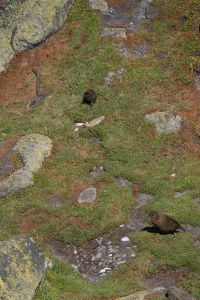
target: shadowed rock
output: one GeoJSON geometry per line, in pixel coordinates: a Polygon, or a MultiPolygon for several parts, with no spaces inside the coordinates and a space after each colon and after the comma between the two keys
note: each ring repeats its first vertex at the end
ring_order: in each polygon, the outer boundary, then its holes
{"type": "Polygon", "coordinates": [[[108,274],[118,267],[118,266],[135,257],[136,255],[135,247],[131,245],[130,240],[126,237],[119,238],[118,236],[114,236],[116,240],[114,244],[111,239],[106,235],[105,235],[97,239],[89,241],[82,247],[77,247],[73,245],[64,244],[64,243],[54,240],[49,241],[49,245],[55,255],[60,259],[64,261],[69,263],[74,268],[79,271],[82,276],[89,282],[96,282],[101,280],[108,274]]]}

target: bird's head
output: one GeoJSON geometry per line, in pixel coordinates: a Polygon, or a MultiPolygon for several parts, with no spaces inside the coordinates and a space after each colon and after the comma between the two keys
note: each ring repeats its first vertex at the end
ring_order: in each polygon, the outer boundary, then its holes
{"type": "Polygon", "coordinates": [[[151,211],[149,214],[149,215],[151,218],[152,219],[158,219],[159,217],[159,213],[155,211],[151,211]]]}

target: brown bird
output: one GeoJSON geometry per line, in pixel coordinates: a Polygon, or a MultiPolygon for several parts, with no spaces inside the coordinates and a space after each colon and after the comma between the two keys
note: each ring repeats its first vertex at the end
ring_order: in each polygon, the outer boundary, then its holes
{"type": "Polygon", "coordinates": [[[151,211],[149,215],[151,217],[151,221],[153,225],[157,228],[163,233],[174,233],[179,229],[185,231],[185,230],[176,220],[169,216],[164,214],[159,214],[159,213],[155,211],[151,211]]]}
{"type": "Polygon", "coordinates": [[[95,103],[97,99],[97,93],[92,89],[88,89],[90,90],[87,90],[84,94],[82,102],[82,104],[87,104],[91,106],[94,104],[95,104],[95,103]]]}

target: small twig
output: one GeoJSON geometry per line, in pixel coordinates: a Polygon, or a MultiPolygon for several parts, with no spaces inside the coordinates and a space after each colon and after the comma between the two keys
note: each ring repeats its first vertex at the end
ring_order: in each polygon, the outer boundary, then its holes
{"type": "Polygon", "coordinates": [[[40,95],[40,91],[41,77],[40,72],[35,68],[33,68],[32,71],[35,75],[36,77],[36,96],[40,95]]]}
{"type": "Polygon", "coordinates": [[[31,100],[27,106],[27,108],[29,108],[33,106],[39,105],[43,100],[49,96],[52,92],[51,90],[47,90],[41,93],[40,89],[41,81],[41,75],[39,71],[40,70],[38,70],[34,67],[32,70],[32,71],[36,77],[36,97],[35,97],[31,100]]]}
{"type": "Polygon", "coordinates": [[[17,29],[17,26],[15,26],[12,31],[10,44],[12,49],[16,55],[16,51],[14,47],[14,40],[17,29]]]}

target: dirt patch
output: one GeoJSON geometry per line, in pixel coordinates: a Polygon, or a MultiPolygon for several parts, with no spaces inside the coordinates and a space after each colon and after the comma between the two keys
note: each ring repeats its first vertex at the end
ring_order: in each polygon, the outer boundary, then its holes
{"type": "Polygon", "coordinates": [[[35,78],[32,72],[33,66],[37,67],[41,72],[42,78],[42,89],[49,89],[53,90],[54,86],[58,87],[61,84],[55,80],[55,77],[52,81],[52,74],[53,66],[57,63],[62,55],[67,51],[67,47],[69,40],[69,35],[66,34],[67,26],[65,23],[64,27],[48,39],[45,44],[39,46],[31,50],[18,53],[16,57],[12,61],[7,71],[0,74],[0,102],[14,102],[18,99],[27,101],[28,103],[35,95],[35,78]],[[51,69],[42,67],[48,65],[52,66],[51,69]]]}
{"type": "Polygon", "coordinates": [[[0,142],[0,157],[1,157],[10,153],[11,152],[14,145],[17,140],[16,138],[10,138],[4,141],[0,142]]]}
{"type": "Polygon", "coordinates": [[[86,222],[82,217],[76,216],[72,216],[63,224],[62,228],[66,228],[79,226],[78,227],[78,228],[83,230],[88,229],[89,229],[90,225],[90,223],[86,222]]]}
{"type": "Polygon", "coordinates": [[[30,234],[33,228],[37,228],[41,223],[47,223],[51,221],[56,221],[57,219],[57,217],[53,215],[48,212],[43,210],[43,211],[38,208],[30,208],[25,212],[24,216],[21,220],[19,224],[19,229],[20,233],[25,234],[30,234]]]}
{"type": "Polygon", "coordinates": [[[32,220],[31,221],[30,217],[25,217],[25,218],[21,220],[20,225],[20,229],[19,229],[21,234],[26,234],[30,233],[34,226],[34,224],[32,220]]]}

